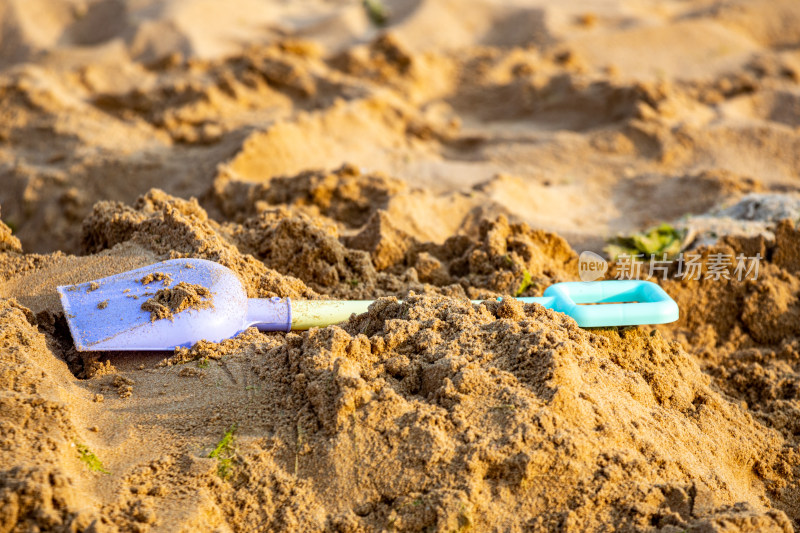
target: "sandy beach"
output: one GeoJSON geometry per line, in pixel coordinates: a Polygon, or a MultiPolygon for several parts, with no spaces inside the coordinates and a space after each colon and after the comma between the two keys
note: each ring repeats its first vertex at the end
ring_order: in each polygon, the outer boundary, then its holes
{"type": "Polygon", "coordinates": [[[133,531],[526,532],[531,531],[788,532],[800,526],[800,31],[800,4],[795,0],[458,1],[454,0],[5,0],[0,3],[0,531],[133,531]],[[234,270],[249,298],[377,300],[368,311],[341,324],[286,333],[248,329],[232,339],[161,352],[77,352],[56,286],[83,283],[177,257],[207,259],[234,270]],[[580,280],[579,255],[587,250],[610,260],[605,279],[623,277],[625,253],[669,253],[669,265],[652,277],[677,303],[681,319],[669,324],[584,329],[564,314],[512,298],[537,296],[554,283],[580,280]],[[720,274],[720,257],[759,263],[742,277],[732,261],[720,274]],[[679,257],[691,256],[699,276],[687,276],[679,257]],[[504,299],[474,306],[469,299],[504,299]]]}

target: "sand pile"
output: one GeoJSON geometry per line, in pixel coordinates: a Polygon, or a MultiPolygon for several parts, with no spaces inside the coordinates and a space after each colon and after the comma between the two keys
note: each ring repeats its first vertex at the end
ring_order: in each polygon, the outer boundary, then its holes
{"type": "MultiPolygon", "coordinates": [[[[221,6],[202,0],[9,0],[0,11],[0,530],[202,531],[791,531],[799,525],[800,232],[795,218],[800,164],[800,4],[794,0],[564,2],[501,5],[481,0],[386,1],[383,14],[358,2],[236,0],[221,6]],[[251,298],[379,299],[367,313],[338,326],[292,334],[245,331],[234,339],[160,353],[78,353],[54,287],[81,283],[171,258],[208,258],[234,270],[251,298]],[[705,273],[714,254],[762,256],[757,279],[657,280],[680,304],[681,321],[659,327],[583,330],[565,316],[509,298],[540,295],[552,283],[578,279],[578,252],[601,249],[606,238],[665,223],[692,228],[705,273]],[[477,306],[467,300],[506,297],[477,306]]],[[[142,279],[170,307],[211,303],[202,293],[176,292],[178,282],[142,279]]]]}
{"type": "Polygon", "coordinates": [[[785,220],[774,226],[768,236],[724,238],[719,245],[702,249],[704,269],[708,267],[711,254],[744,254],[748,256],[757,254],[770,259],[761,263],[757,280],[738,281],[734,275],[729,280],[693,282],[665,282],[665,288],[673,294],[684,312],[683,317],[669,333],[677,338],[697,356],[702,367],[718,380],[718,386],[732,397],[739,399],[762,423],[779,431],[792,442],[797,440],[796,424],[793,420],[797,405],[795,382],[797,345],[800,340],[800,308],[797,303],[800,286],[797,275],[800,261],[797,255],[800,232],[793,221],[785,220]]]}
{"type": "Polygon", "coordinates": [[[91,400],[86,392],[72,384],[72,378],[65,366],[49,349],[44,335],[38,331],[30,311],[4,298],[0,303],[0,343],[2,362],[0,377],[2,384],[2,457],[3,471],[0,477],[0,523],[5,531],[32,529],[56,529],[71,524],[77,529],[85,529],[98,520],[97,510],[86,505],[83,474],[76,446],[81,444],[80,420],[88,420],[91,412],[91,400]],[[81,407],[79,413],[73,407],[81,407]]]}
{"type": "MultiPolygon", "coordinates": [[[[38,273],[61,256],[46,256],[29,266],[12,292],[34,312],[6,299],[7,386],[16,402],[34,402],[30,408],[4,410],[5,424],[24,435],[30,448],[47,432],[53,459],[33,494],[18,481],[30,477],[13,469],[4,487],[10,519],[39,525],[95,522],[110,528],[199,524],[245,530],[258,527],[342,530],[482,530],[497,524],[504,529],[598,529],[611,522],[625,528],[736,528],[743,531],[792,530],[796,460],[786,377],[757,371],[764,362],[790,372],[783,361],[794,351],[768,351],[773,342],[793,346],[792,308],[777,314],[728,288],[704,285],[691,304],[678,286],[667,286],[681,304],[685,319],[664,332],[684,342],[669,341],[656,329],[585,331],[561,314],[512,301],[474,306],[463,298],[468,294],[508,294],[530,272],[529,294],[538,293],[551,282],[574,276],[575,253],[558,237],[501,219],[484,223],[476,237],[455,236],[438,245],[411,240],[403,256],[386,269],[376,268],[385,256],[349,248],[336,219],[307,213],[315,204],[262,204],[240,222],[218,223],[196,204],[153,190],[131,206],[100,202],[83,224],[83,244],[92,254],[214,258],[237,270],[252,295],[291,293],[294,298],[393,292],[407,299],[384,298],[347,324],[304,333],[264,334],[253,330],[222,344],[202,343],[160,362],[164,355],[90,356],[70,363],[70,369],[89,379],[76,388],[61,359],[69,360],[69,338],[58,309],[36,299],[38,273]],[[721,335],[741,327],[750,323],[752,338],[729,356],[738,364],[708,366],[708,355],[697,360],[684,349],[703,345],[681,331],[704,331],[692,320],[721,335]],[[295,257],[268,254],[253,244],[278,239],[295,257]],[[83,446],[109,474],[92,473],[73,444],[83,446]],[[710,319],[718,307],[731,314],[733,325],[710,319]],[[59,429],[39,432],[24,421],[32,418],[59,429]],[[742,356],[746,346],[758,346],[760,364],[742,356]],[[437,265],[428,282],[419,281],[426,261],[437,265]],[[744,304],[740,311],[719,302],[720,293],[744,304]],[[89,506],[58,500],[59,489],[68,492],[89,506]],[[235,427],[221,453],[208,458],[227,431],[235,427]],[[359,268],[360,282],[353,285],[342,268],[359,268]],[[46,516],[38,508],[41,499],[57,502],[46,516]],[[757,307],[768,314],[746,322],[757,307]],[[46,397],[46,383],[61,396],[46,397]]],[[[798,284],[787,252],[799,233],[787,222],[779,228],[764,283],[741,288],[770,298],[772,283],[798,284]]],[[[328,201],[330,213],[343,213],[354,199],[345,197],[328,201]]],[[[355,235],[381,229],[370,219],[391,216],[377,209],[355,235]]],[[[397,232],[380,232],[371,238],[397,247],[397,232]]],[[[98,255],[74,257],[78,273],[98,255]]],[[[5,262],[29,257],[7,250],[5,262]]],[[[13,447],[7,456],[27,462],[13,447]]]]}
{"type": "Polygon", "coordinates": [[[175,287],[171,288],[160,289],[150,298],[141,304],[141,309],[150,312],[152,321],[166,319],[172,320],[175,314],[188,310],[208,309],[213,307],[213,296],[210,290],[203,286],[184,282],[179,282],[175,287]]]}

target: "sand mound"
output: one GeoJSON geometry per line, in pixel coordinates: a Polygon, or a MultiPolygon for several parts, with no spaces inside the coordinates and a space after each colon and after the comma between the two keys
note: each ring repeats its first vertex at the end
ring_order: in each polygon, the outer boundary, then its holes
{"type": "MultiPolygon", "coordinates": [[[[118,244],[130,242],[161,257],[201,257],[219,262],[237,272],[253,296],[313,297],[317,293],[353,298],[366,298],[370,295],[396,294],[407,287],[424,292],[454,291],[475,297],[492,294],[539,294],[551,283],[568,279],[577,272],[577,257],[566,242],[558,236],[520,224],[511,224],[503,216],[493,222],[484,222],[473,237],[465,235],[451,237],[441,244],[419,241],[393,226],[391,213],[377,209],[356,234],[341,237],[336,221],[326,217],[293,212],[296,205],[279,204],[272,208],[262,206],[256,214],[237,223],[229,222],[221,225],[209,217],[195,200],[184,201],[154,189],[138,199],[133,207],[107,202],[98,203],[83,226],[83,247],[88,252],[107,250],[118,244]],[[280,276],[277,271],[293,276],[280,276]]],[[[318,205],[325,205],[327,211],[336,216],[350,213],[354,197],[339,192],[339,198],[327,198],[323,189],[314,189],[320,193],[309,212],[319,212],[318,205]]],[[[262,202],[248,190],[251,213],[262,202]]]]}
{"type": "Polygon", "coordinates": [[[697,347],[770,345],[789,342],[800,330],[795,327],[797,310],[794,301],[800,287],[796,278],[798,261],[797,254],[798,232],[791,220],[784,220],[775,227],[773,240],[763,235],[723,237],[718,245],[699,249],[702,280],[664,281],[665,287],[686,310],[677,327],[691,336],[688,340],[689,345],[697,347]],[[735,273],[736,257],[740,255],[749,259],[759,254],[762,260],[758,262],[758,271],[753,270],[740,281],[735,273]],[[719,255],[731,258],[723,277],[718,280],[705,278],[710,264],[719,255]]]}
{"type": "MultiPolygon", "coordinates": [[[[302,485],[327,512],[327,525],[337,528],[459,529],[468,525],[480,529],[494,523],[506,528],[598,527],[599,522],[610,520],[627,527],[709,525],[726,521],[779,530],[789,525],[780,513],[756,514],[746,505],[721,511],[723,504],[751,498],[756,461],[768,470],[768,453],[751,448],[752,441],[779,451],[779,437],[754,427],[747,415],[712,391],[697,367],[679,346],[645,334],[597,336],[580,330],[558,314],[513,302],[477,307],[440,298],[412,297],[402,305],[388,299],[377,302],[369,313],[342,327],[289,336],[286,343],[268,348],[255,371],[266,394],[279,400],[269,424],[275,443],[270,455],[294,465],[294,474],[303,480],[305,473],[336,472],[334,477],[313,475],[302,485]],[[539,497],[541,485],[558,483],[558,496],[539,497]],[[709,454],[698,455],[683,446],[701,441],[709,454]],[[670,427],[670,438],[657,428],[670,427]]],[[[260,344],[249,337],[241,346],[245,353],[260,349],[260,344]]],[[[241,459],[251,483],[256,465],[247,457],[241,459]]],[[[315,527],[320,523],[295,514],[299,527],[315,527]]],[[[198,358],[210,347],[197,347],[198,358]]]]}
{"type": "Polygon", "coordinates": [[[22,251],[21,244],[18,238],[13,235],[10,227],[0,221],[0,251],[8,251],[21,253],[22,251]]]}
{"type": "MultiPolygon", "coordinates": [[[[225,366],[250,368],[251,406],[232,404],[222,417],[199,405],[184,415],[237,424],[237,449],[228,474],[220,479],[214,460],[170,456],[126,467],[112,459],[104,462],[106,469],[124,468],[129,494],[101,510],[105,520],[117,525],[192,521],[163,498],[177,487],[197,493],[190,503],[210,524],[225,522],[238,530],[270,523],[271,527],[396,528],[404,530],[480,528],[499,523],[506,527],[595,529],[608,520],[631,527],[657,526],[696,527],[738,523],[742,530],[785,530],[790,527],[781,512],[763,512],[764,480],[785,469],[778,435],[756,425],[745,413],[712,390],[694,362],[676,345],[644,333],[595,335],[581,330],[561,315],[512,302],[477,307],[443,298],[410,297],[404,305],[382,299],[365,315],[345,325],[279,339],[254,333],[221,345],[225,366]],[[545,499],[540,488],[552,482],[561,488],[545,499]],[[262,486],[256,495],[244,487],[262,486]]],[[[226,367],[182,373],[183,379],[208,379],[226,367]]],[[[197,346],[185,360],[221,352],[214,345],[197,346]]],[[[179,440],[198,433],[189,426],[171,430],[179,440]]],[[[19,514],[45,526],[44,519],[24,507],[19,514]]],[[[131,380],[134,392],[148,387],[146,381],[131,380]]],[[[72,404],[80,410],[92,402],[88,397],[72,404]]],[[[140,428],[141,438],[160,429],[140,428]]],[[[108,402],[138,402],[135,396],[108,402]]],[[[40,339],[40,350],[56,361],[40,339]]]]}
{"type": "Polygon", "coordinates": [[[800,40],[800,11],[797,4],[788,0],[770,1],[761,1],[752,2],[737,1],[714,6],[709,10],[712,17],[736,29],[758,41],[762,44],[775,47],[796,45],[800,40]]]}
{"type": "Polygon", "coordinates": [[[313,294],[299,280],[281,276],[270,270],[250,256],[243,256],[214,229],[219,225],[209,220],[204,210],[194,200],[188,201],[173,198],[158,190],[154,190],[140,198],[134,208],[107,202],[102,202],[96,205],[91,216],[84,221],[82,243],[87,252],[96,252],[130,240],[162,257],[175,258],[193,256],[216,261],[236,271],[243,279],[252,297],[269,297],[277,295],[296,297],[313,294]]]}
{"type": "MultiPolygon", "coordinates": [[[[210,257],[238,271],[252,295],[315,296],[304,282],[326,294],[405,294],[405,303],[387,297],[344,325],[300,334],[263,334],[251,329],[237,339],[180,350],[160,366],[153,357],[114,358],[114,365],[71,353],[63,317],[46,311],[37,317],[6,301],[15,319],[6,327],[42,328],[35,348],[8,334],[9,354],[34,352],[65,372],[62,357],[91,384],[64,403],[65,442],[77,439],[77,415],[104,397],[97,425],[105,428],[117,406],[129,412],[122,438],[112,438],[106,429],[83,445],[127,492],[118,497],[96,494],[97,502],[77,516],[67,501],[53,520],[102,520],[117,528],[145,524],[217,524],[243,530],[258,527],[355,530],[393,527],[410,531],[488,528],[548,530],[555,528],[600,529],[609,522],[625,528],[737,528],[743,531],[792,529],[783,509],[793,517],[794,457],[785,425],[753,418],[750,405],[733,402],[718,389],[735,396],[757,391],[750,367],[705,373],[679,343],[666,341],[656,330],[584,331],[563,315],[510,300],[474,306],[463,298],[468,294],[515,293],[526,279],[525,293],[538,293],[553,281],[575,277],[576,255],[561,238],[501,219],[483,224],[476,237],[454,236],[441,245],[405,238],[406,250],[388,269],[375,268],[388,255],[351,249],[349,237],[339,237],[337,219],[294,212],[294,204],[271,204],[257,210],[255,197],[241,223],[217,223],[197,204],[153,190],[132,206],[99,202],[83,225],[83,244],[91,259],[136,248],[161,257],[210,257]],[[163,411],[150,403],[162,393],[184,398],[163,411]],[[217,392],[199,396],[179,392],[199,380],[217,392]],[[180,416],[182,424],[153,424],[161,416],[180,416]],[[214,446],[228,428],[235,444],[214,446]],[[187,451],[188,442],[202,442],[208,451],[187,451]],[[350,281],[358,267],[359,285],[350,281]]],[[[694,308],[678,287],[667,286],[689,313],[672,335],[694,319],[724,331],[707,317],[723,295],[748,303],[739,311],[755,342],[770,343],[792,336],[793,311],[755,317],[756,310],[775,309],[777,304],[739,297],[728,288],[707,296],[709,310],[694,308]]],[[[378,208],[352,239],[358,243],[373,231],[378,242],[399,246],[397,232],[372,221],[389,215],[378,208]]],[[[333,197],[322,195],[310,206],[348,219],[357,196],[343,194],[333,197]]],[[[796,230],[781,226],[769,273],[793,264],[787,253],[796,230]]],[[[762,297],[792,293],[769,284],[798,282],[771,274],[762,297]]],[[[80,452],[64,447],[79,480],[94,475],[81,470],[80,452]]],[[[19,507],[17,518],[45,524],[29,507],[19,507]]],[[[31,280],[56,257],[30,266],[23,278],[31,280]]],[[[302,191],[286,195],[286,201],[309,200],[302,191]]],[[[5,488],[12,499],[24,489],[12,483],[5,488]]]]}
{"type": "Polygon", "coordinates": [[[215,206],[228,218],[239,221],[243,220],[243,216],[252,216],[260,208],[282,204],[288,204],[296,208],[301,208],[310,215],[321,215],[331,218],[352,228],[362,227],[376,210],[386,208],[390,200],[408,187],[402,181],[378,174],[363,174],[354,166],[344,166],[331,173],[308,171],[289,177],[276,177],[263,184],[254,184],[224,177],[215,180],[211,198],[215,206]]]}
{"type": "Polygon", "coordinates": [[[512,3],[415,0],[348,2],[249,0],[10,0],[0,3],[0,420],[0,530],[437,531],[790,531],[800,523],[798,493],[800,390],[800,233],[794,216],[800,155],[800,7],[796,0],[512,3]],[[378,299],[367,313],[338,326],[292,334],[248,331],[222,343],[201,342],[173,353],[78,353],[54,286],[82,283],[170,258],[214,260],[236,271],[251,298],[378,299]],[[513,296],[537,296],[553,283],[578,279],[578,251],[601,250],[606,238],[663,223],[690,228],[705,270],[715,254],[762,255],[758,280],[658,280],[680,305],[682,319],[674,325],[587,331],[562,315],[513,300],[513,296]],[[504,297],[478,306],[467,300],[504,297]]]}
{"type": "Polygon", "coordinates": [[[0,381],[3,390],[0,423],[3,427],[0,454],[2,469],[0,473],[0,522],[5,530],[62,529],[84,529],[97,522],[99,514],[96,505],[88,505],[93,499],[86,490],[77,447],[89,441],[86,430],[79,430],[80,420],[89,418],[92,411],[87,393],[74,385],[65,364],[49,350],[44,335],[36,329],[36,321],[30,311],[11,300],[1,299],[0,305],[0,381]]]}

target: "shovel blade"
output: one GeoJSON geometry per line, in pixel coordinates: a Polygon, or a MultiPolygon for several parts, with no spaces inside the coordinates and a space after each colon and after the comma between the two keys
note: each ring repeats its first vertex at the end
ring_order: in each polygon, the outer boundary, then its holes
{"type": "Polygon", "coordinates": [[[58,286],[58,290],[76,348],[80,351],[111,350],[172,350],[177,347],[188,347],[201,340],[216,342],[232,337],[242,330],[247,310],[247,296],[239,279],[234,272],[214,262],[198,259],[177,259],[159,263],[120,274],[76,285],[58,286]],[[168,287],[158,279],[144,285],[141,280],[150,274],[167,274],[172,280],[169,287],[174,287],[181,282],[203,286],[211,291],[211,308],[189,309],[176,313],[171,317],[152,321],[150,312],[142,309],[141,305],[158,291],[168,287]]]}

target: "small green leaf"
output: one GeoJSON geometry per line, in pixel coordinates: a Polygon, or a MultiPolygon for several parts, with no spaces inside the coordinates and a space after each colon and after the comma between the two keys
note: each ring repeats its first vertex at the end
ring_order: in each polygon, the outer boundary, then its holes
{"type": "Polygon", "coordinates": [[[76,442],[75,444],[78,454],[79,460],[88,466],[90,470],[107,474],[111,473],[106,470],[99,459],[86,445],[76,442]]]}
{"type": "Polygon", "coordinates": [[[378,26],[384,26],[388,20],[388,11],[387,9],[381,0],[363,0],[363,4],[368,16],[373,23],[378,26]]]}
{"type": "Polygon", "coordinates": [[[523,278],[520,284],[515,293],[515,296],[518,297],[522,295],[532,284],[531,273],[527,270],[523,270],[523,278]]]}
{"type": "Polygon", "coordinates": [[[635,233],[628,236],[618,236],[609,240],[604,250],[611,259],[616,259],[621,255],[625,254],[633,256],[641,254],[646,261],[652,254],[659,258],[666,253],[668,258],[672,258],[680,253],[685,232],[665,223],[641,233],[635,233]]]}
{"type": "Polygon", "coordinates": [[[217,474],[223,479],[229,476],[232,465],[232,461],[235,454],[233,447],[234,435],[238,425],[235,422],[225,433],[212,452],[207,457],[218,459],[218,467],[217,474]]]}

